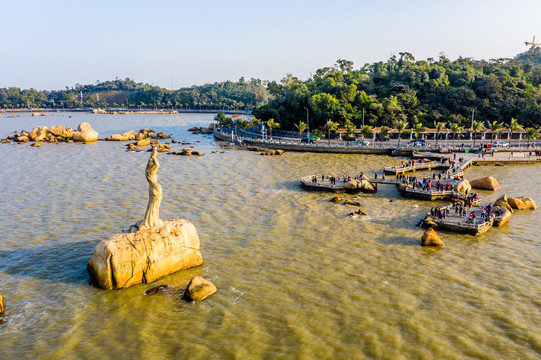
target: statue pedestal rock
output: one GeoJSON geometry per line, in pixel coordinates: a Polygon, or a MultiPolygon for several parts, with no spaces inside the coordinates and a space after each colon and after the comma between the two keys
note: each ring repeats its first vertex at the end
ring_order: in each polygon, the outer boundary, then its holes
{"type": "Polygon", "coordinates": [[[162,221],[159,217],[159,207],[161,203],[162,195],[162,188],[157,182],[157,172],[159,165],[157,158],[157,151],[154,147],[146,168],[145,173],[149,186],[149,201],[144,218],[130,228],[130,233],[118,234],[109,239],[101,241],[96,247],[87,268],[93,282],[98,286],[105,289],[118,289],[128,287],[136,284],[150,282],[179,270],[201,265],[203,261],[199,246],[199,240],[195,226],[186,220],[180,220],[162,221]]]}

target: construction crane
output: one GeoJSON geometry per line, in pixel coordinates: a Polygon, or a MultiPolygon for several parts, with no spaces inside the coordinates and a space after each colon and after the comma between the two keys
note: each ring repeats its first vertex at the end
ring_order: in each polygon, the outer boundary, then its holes
{"type": "Polygon", "coordinates": [[[536,46],[541,46],[541,43],[536,43],[535,40],[535,36],[533,36],[533,38],[532,42],[525,42],[526,47],[527,46],[530,46],[530,44],[533,49],[536,46]]]}

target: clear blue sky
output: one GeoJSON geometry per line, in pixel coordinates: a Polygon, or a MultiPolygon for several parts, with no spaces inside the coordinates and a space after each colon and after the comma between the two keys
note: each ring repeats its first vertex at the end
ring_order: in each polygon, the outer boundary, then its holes
{"type": "Polygon", "coordinates": [[[356,68],[368,63],[387,60],[391,55],[403,51],[411,52],[416,59],[437,58],[442,50],[453,61],[459,56],[480,59],[511,57],[528,49],[523,43],[536,35],[541,43],[541,0],[466,0],[444,1],[437,0],[305,1],[295,0],[253,1],[182,1],[138,1],[2,0],[0,4],[0,86],[43,89],[61,89],[68,86],[129,77],[135,80],[168,88],[176,88],[226,80],[237,80],[241,77],[280,80],[288,72],[304,80],[319,68],[333,65],[338,58],[354,61],[356,68]]]}

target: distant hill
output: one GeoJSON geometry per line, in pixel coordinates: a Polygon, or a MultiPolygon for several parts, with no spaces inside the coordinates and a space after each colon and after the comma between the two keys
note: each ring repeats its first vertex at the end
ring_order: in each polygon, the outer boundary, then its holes
{"type": "Polygon", "coordinates": [[[541,47],[536,46],[531,48],[527,51],[523,53],[518,54],[515,58],[515,59],[520,61],[524,64],[529,63],[536,66],[541,64],[541,47]]]}

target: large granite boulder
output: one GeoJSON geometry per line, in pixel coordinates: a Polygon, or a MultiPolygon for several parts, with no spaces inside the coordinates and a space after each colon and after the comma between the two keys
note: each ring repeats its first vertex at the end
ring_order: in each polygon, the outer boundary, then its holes
{"type": "Polygon", "coordinates": [[[203,260],[199,247],[199,238],[194,225],[186,220],[165,221],[163,226],[159,227],[149,228],[131,233],[118,234],[109,239],[101,241],[96,247],[87,267],[89,273],[94,283],[101,288],[108,289],[117,289],[124,288],[141,283],[147,283],[182,269],[190,268],[202,264],[203,260]]]}
{"type": "Polygon", "coordinates": [[[191,279],[184,293],[183,298],[184,300],[192,302],[193,301],[200,301],[217,292],[216,286],[209,281],[200,276],[196,276],[191,279]]]}
{"type": "Polygon", "coordinates": [[[344,188],[348,190],[360,190],[364,192],[374,192],[376,191],[376,187],[371,183],[367,180],[366,179],[364,180],[352,180],[348,182],[344,185],[344,188]]]}
{"type": "Polygon", "coordinates": [[[28,136],[24,135],[20,134],[22,135],[18,135],[15,139],[14,138],[15,142],[21,143],[28,142],[30,141],[28,136]]]}
{"type": "Polygon", "coordinates": [[[98,133],[94,130],[92,129],[91,125],[85,122],[82,122],[78,127],[77,131],[73,132],[73,140],[77,142],[93,142],[97,141],[98,137],[98,133]]]}
{"type": "Polygon", "coordinates": [[[495,216],[493,224],[496,227],[500,227],[504,224],[507,223],[510,218],[512,214],[510,210],[504,206],[493,206],[493,207],[492,211],[495,216]]]}
{"type": "Polygon", "coordinates": [[[455,187],[455,191],[457,191],[463,194],[465,194],[471,191],[471,186],[468,180],[464,179],[463,179],[457,183],[455,187]]]}
{"type": "Polygon", "coordinates": [[[521,210],[530,209],[534,210],[538,208],[537,207],[536,203],[529,197],[524,197],[526,196],[522,197],[509,197],[507,200],[511,208],[521,210]]]}
{"type": "Polygon", "coordinates": [[[45,126],[35,126],[29,134],[28,137],[30,140],[36,142],[43,141],[47,135],[49,129],[45,126]]]}
{"type": "Polygon", "coordinates": [[[508,198],[507,198],[506,194],[504,194],[493,203],[493,206],[500,206],[505,208],[511,212],[512,213],[514,212],[508,202],[508,198]]]}
{"type": "Polygon", "coordinates": [[[142,139],[138,141],[137,140],[136,146],[142,147],[145,146],[150,146],[150,138],[145,138],[143,139],[142,139]]]}
{"type": "Polygon", "coordinates": [[[497,190],[501,187],[500,186],[498,182],[493,176],[488,176],[490,177],[486,177],[477,179],[470,181],[471,188],[489,190],[493,190],[493,191],[497,190]]]}
{"type": "Polygon", "coordinates": [[[436,232],[433,228],[429,227],[424,233],[421,239],[421,246],[442,246],[446,245],[444,243],[436,232]]]}
{"type": "Polygon", "coordinates": [[[138,136],[139,135],[136,131],[133,130],[126,132],[120,135],[127,137],[129,141],[130,140],[135,140],[138,136]]]}
{"type": "Polygon", "coordinates": [[[68,128],[62,125],[57,125],[59,126],[52,126],[49,128],[49,132],[53,134],[54,136],[64,138],[70,138],[73,136],[73,132],[71,128],[68,128]]]}

